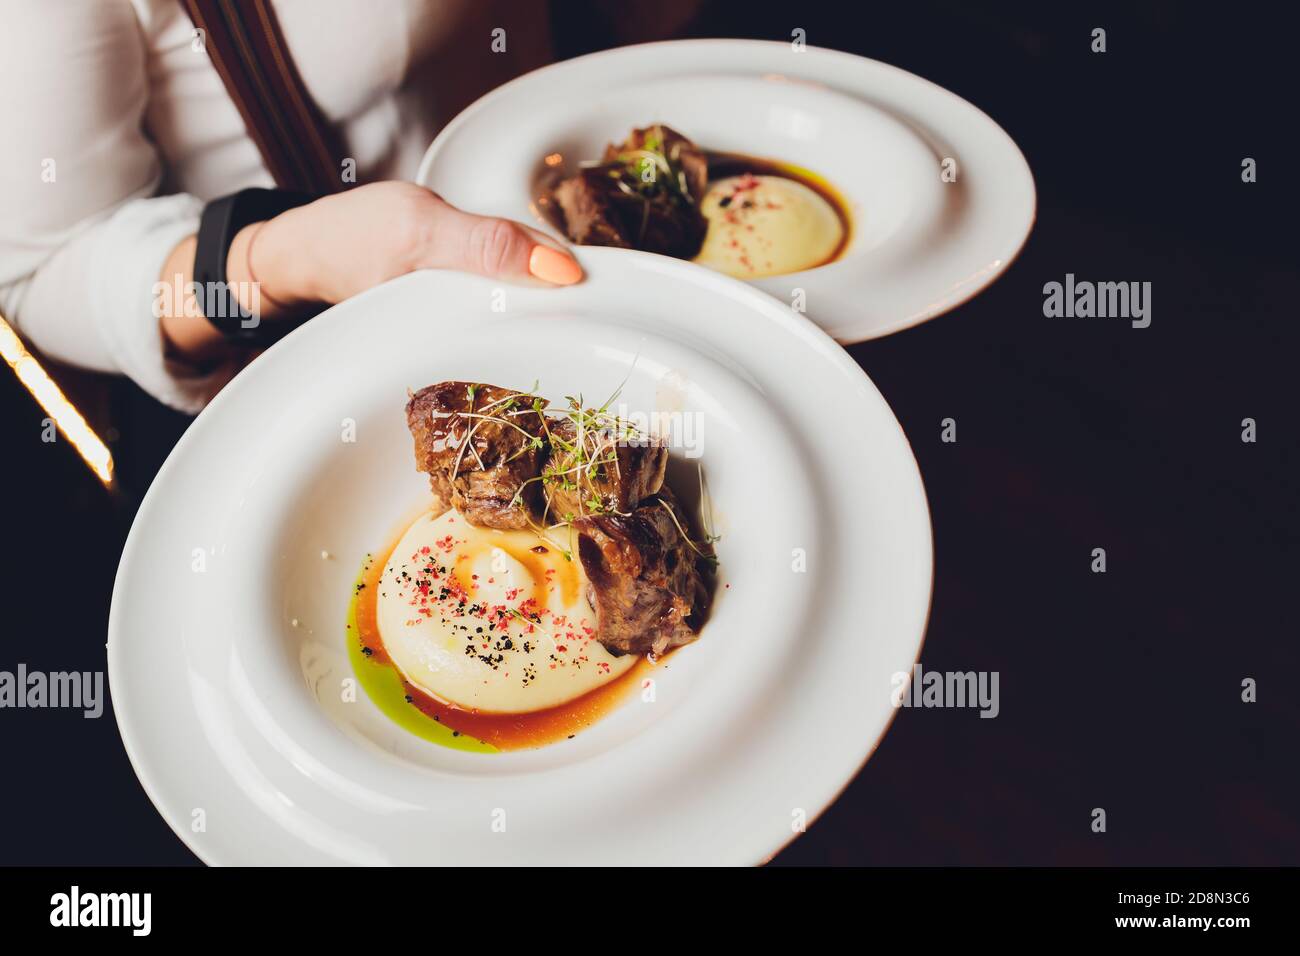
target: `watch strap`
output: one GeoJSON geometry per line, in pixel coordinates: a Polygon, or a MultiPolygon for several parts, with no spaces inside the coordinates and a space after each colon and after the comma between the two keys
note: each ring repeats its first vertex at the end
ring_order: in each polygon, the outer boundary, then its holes
{"type": "Polygon", "coordinates": [[[228,283],[226,264],[230,247],[239,231],[254,223],[264,221],[312,201],[315,197],[305,193],[279,189],[249,188],[207,203],[203,211],[198,232],[193,272],[199,306],[210,322],[229,339],[246,344],[259,344],[273,340],[289,328],[290,323],[275,322],[264,326],[259,315],[245,310],[239,303],[238,289],[228,283]]]}

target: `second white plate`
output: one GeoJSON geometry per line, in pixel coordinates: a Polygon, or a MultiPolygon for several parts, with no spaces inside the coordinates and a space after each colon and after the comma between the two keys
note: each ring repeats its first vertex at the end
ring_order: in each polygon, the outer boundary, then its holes
{"type": "Polygon", "coordinates": [[[842,343],[880,337],[939,315],[976,294],[1005,269],[1024,243],[1033,222],[1036,202],[1032,176],[1020,151],[1000,127],[970,103],[925,80],[877,61],[816,47],[797,52],[786,42],[699,40],[626,47],[562,62],[523,76],[478,100],[448,125],[427,151],[416,179],[462,207],[546,226],[534,205],[543,156],[559,154],[567,161],[598,156],[604,145],[649,122],[667,122],[708,149],[729,150],[792,163],[822,175],[848,199],[855,226],[852,241],[842,258],[814,270],[755,280],[751,283],[804,312],[842,343]]]}

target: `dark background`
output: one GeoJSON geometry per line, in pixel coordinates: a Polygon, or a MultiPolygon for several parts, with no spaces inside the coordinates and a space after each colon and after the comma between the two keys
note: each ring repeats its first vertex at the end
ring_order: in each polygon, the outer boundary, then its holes
{"type": "MultiPolygon", "coordinates": [[[[902,710],[874,757],[831,809],[776,859],[787,864],[1231,865],[1300,863],[1300,701],[1294,596],[1297,567],[1296,284],[1295,59],[1290,32],[1258,7],[1213,9],[1154,2],[1072,10],[1028,2],[977,9],[966,3],[706,3],[675,35],[787,39],[800,26],[810,42],[885,60],[948,87],[992,115],[1023,148],[1037,181],[1039,220],[1019,260],[986,292],[935,322],[850,350],[889,400],[916,450],[933,514],[937,558],[933,613],[921,663],[929,670],[999,670],[1002,714],[992,721],[961,710],[902,710]],[[1070,272],[1083,280],[1152,282],[1152,326],[1135,330],[1122,320],[1044,318],[1042,286],[1070,272]],[[940,420],[957,419],[958,443],[940,443],[940,420]],[[1090,53],[1091,29],[1107,29],[1108,53],[1090,53]],[[1107,809],[1108,833],[1090,832],[1092,807],[1107,809]],[[1090,573],[1092,548],[1106,548],[1108,573],[1090,573]],[[1242,418],[1258,420],[1258,443],[1240,441],[1242,418]],[[1259,182],[1241,183],[1241,160],[1256,158],[1259,182]],[[1244,677],[1258,680],[1258,703],[1240,702],[1244,677]]],[[[112,581],[135,503],[188,420],[159,407],[128,382],[69,378],[101,432],[111,435],[123,492],[108,496],[66,442],[40,443],[41,411],[7,371],[0,370],[0,430],[5,534],[0,668],[101,670],[112,581]]],[[[0,743],[5,757],[0,864],[145,864],[195,861],[153,809],[131,770],[110,714],[91,722],[74,712],[0,711],[0,743]]],[[[560,58],[627,41],[607,3],[566,2],[553,15],[560,58]]]]}

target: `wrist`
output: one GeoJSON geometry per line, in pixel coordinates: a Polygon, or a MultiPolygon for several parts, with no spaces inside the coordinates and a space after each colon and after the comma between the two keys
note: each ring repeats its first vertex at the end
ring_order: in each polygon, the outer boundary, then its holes
{"type": "Polygon", "coordinates": [[[293,261],[282,253],[282,229],[281,216],[249,224],[241,229],[232,240],[227,254],[226,275],[228,284],[245,310],[262,318],[272,320],[291,315],[312,301],[311,296],[294,281],[288,266],[293,261]]]}
{"type": "Polygon", "coordinates": [[[231,250],[232,261],[238,245],[244,256],[242,267],[259,289],[262,307],[276,315],[305,310],[314,304],[325,301],[317,277],[316,259],[312,251],[310,222],[311,216],[306,207],[299,207],[242,230],[231,250]]]}

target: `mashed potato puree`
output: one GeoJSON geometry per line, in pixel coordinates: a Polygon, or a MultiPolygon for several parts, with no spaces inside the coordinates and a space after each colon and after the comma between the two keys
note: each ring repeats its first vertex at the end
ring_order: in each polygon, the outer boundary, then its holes
{"type": "Polygon", "coordinates": [[[563,541],[549,542],[528,531],[507,532],[471,526],[454,510],[439,516],[424,514],[400,539],[380,577],[376,604],[378,630],[388,657],[408,681],[435,697],[465,709],[502,713],[523,713],[553,707],[589,692],[626,672],[638,659],[633,656],[613,657],[595,638],[595,617],[585,598],[587,583],[578,560],[565,558],[563,541]]]}
{"type": "Polygon", "coordinates": [[[844,225],[831,204],[811,188],[796,180],[779,176],[743,174],[712,182],[700,203],[700,210],[709,224],[703,247],[694,261],[729,275],[748,279],[800,271],[824,264],[836,253],[844,239],[844,225]]]}

